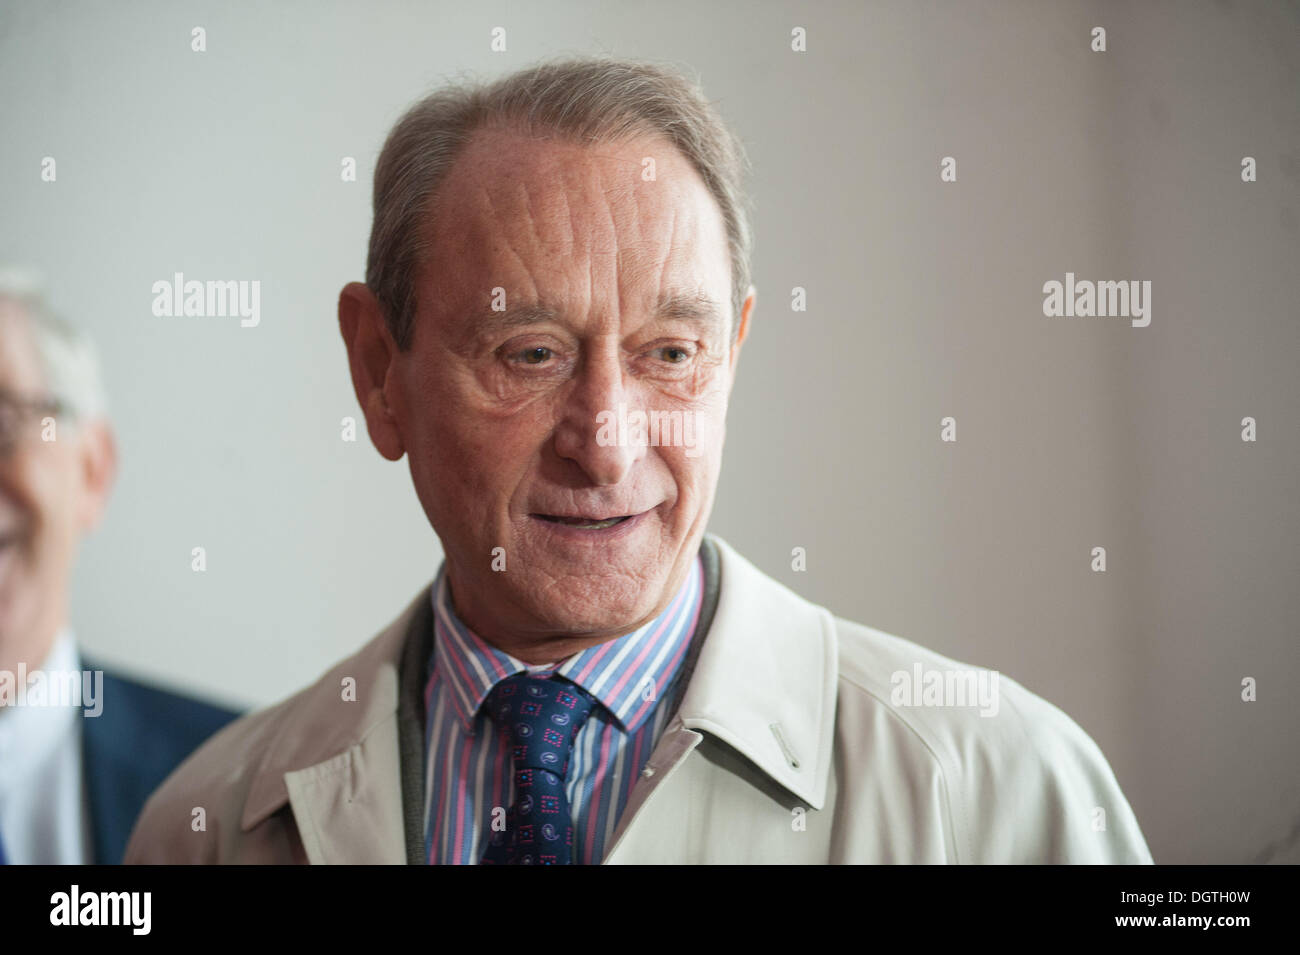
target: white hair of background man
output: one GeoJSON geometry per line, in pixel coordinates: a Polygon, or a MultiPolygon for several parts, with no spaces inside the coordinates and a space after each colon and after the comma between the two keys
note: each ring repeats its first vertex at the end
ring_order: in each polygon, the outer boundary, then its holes
{"type": "Polygon", "coordinates": [[[63,406],[73,421],[94,419],[107,414],[107,402],[96,350],[88,336],[53,313],[46,300],[41,278],[30,270],[15,268],[0,268],[0,300],[15,303],[21,307],[31,331],[48,393],[63,406]]]}

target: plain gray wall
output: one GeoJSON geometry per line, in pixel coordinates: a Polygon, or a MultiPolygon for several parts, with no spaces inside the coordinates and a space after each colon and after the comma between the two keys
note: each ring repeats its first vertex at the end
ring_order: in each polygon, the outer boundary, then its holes
{"type": "Polygon", "coordinates": [[[372,165],[388,128],[415,98],[458,72],[494,77],[558,52],[605,52],[688,64],[748,144],[754,164],[757,308],[732,404],[727,456],[711,527],[767,572],[834,611],[1013,677],[1069,712],[1103,747],[1160,862],[1300,861],[1300,748],[1292,691],[1300,674],[1297,499],[1300,330],[1295,291],[1300,213],[1300,14],[1295,3],[660,3],[631,4],[5,3],[0,18],[0,262],[42,268],[57,310],[88,328],[100,345],[121,445],[122,475],[105,526],[88,541],[76,574],[73,622],[84,646],[112,664],[233,702],[268,704],[303,686],[393,618],[435,571],[441,554],[402,465],[386,464],[365,440],[341,442],[339,419],[358,414],[334,317],[338,289],[364,272],[372,165]],[[262,280],[262,323],[153,317],[151,284],[179,270],[191,278],[262,280]],[[1041,286],[1069,271],[1090,279],[1152,281],[1152,325],[1111,318],[1044,318],[1041,286]],[[341,157],[357,157],[359,182],[340,182],[341,157]],[[938,181],[942,156],[957,158],[958,182],[938,181]],[[1257,158],[1259,182],[1241,182],[1241,157],[1257,158]],[[939,420],[957,418],[957,443],[939,441],[939,420]],[[191,27],[206,27],[208,52],[190,51],[191,27]],[[808,52],[790,51],[792,27],[807,28],[808,52]],[[1107,28],[1107,52],[1090,51],[1091,27],[1107,28]],[[506,27],[508,52],[490,52],[493,26],[506,27]],[[1258,419],[1258,442],[1239,440],[1245,415],[1258,419]],[[56,157],[58,182],[40,181],[42,157],[56,157]],[[1242,678],[1258,679],[1258,702],[1240,701],[1242,678]],[[1108,572],[1090,570],[1092,547],[1107,548],[1108,572]],[[807,288],[808,311],[791,312],[792,287],[807,288]],[[208,572],[191,572],[190,551],[206,547],[208,572]],[[808,548],[807,572],[790,569],[794,546],[808,548]]]}

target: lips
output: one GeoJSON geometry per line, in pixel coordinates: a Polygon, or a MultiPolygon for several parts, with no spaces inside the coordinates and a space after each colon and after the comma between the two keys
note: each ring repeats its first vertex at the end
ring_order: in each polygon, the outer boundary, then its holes
{"type": "Polygon", "coordinates": [[[571,516],[535,514],[533,516],[546,521],[586,529],[598,530],[616,526],[635,515],[626,515],[603,518],[592,516],[571,516]]]}

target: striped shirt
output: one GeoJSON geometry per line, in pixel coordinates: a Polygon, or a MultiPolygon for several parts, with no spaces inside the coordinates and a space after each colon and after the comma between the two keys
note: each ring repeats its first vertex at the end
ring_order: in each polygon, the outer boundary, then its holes
{"type": "Polygon", "coordinates": [[[680,674],[699,620],[704,582],[702,564],[698,555],[681,589],[660,617],[629,634],[588,648],[551,667],[530,666],[484,642],[459,619],[452,608],[443,565],[432,590],[435,630],[425,689],[425,802],[423,814],[426,857],[430,864],[477,864],[485,852],[496,806],[505,809],[513,803],[513,776],[508,738],[482,706],[496,682],[523,671],[561,674],[586,690],[599,702],[575,738],[566,787],[574,825],[573,860],[582,864],[599,864],[633,787],[675,707],[680,674]]]}

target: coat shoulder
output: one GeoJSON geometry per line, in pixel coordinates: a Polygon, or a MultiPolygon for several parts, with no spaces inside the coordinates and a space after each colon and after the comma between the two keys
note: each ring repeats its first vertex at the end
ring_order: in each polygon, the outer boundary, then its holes
{"type": "Polygon", "coordinates": [[[950,851],[964,862],[1151,862],[1151,858],[1135,818],[1104,755],[1093,739],[1067,713],[1003,674],[949,658],[904,638],[836,617],[841,722],[840,733],[848,738],[870,736],[904,763],[903,770],[915,775],[917,785],[935,784],[945,804],[941,813],[951,828],[950,851]]]}
{"type": "Polygon", "coordinates": [[[283,719],[312,691],[310,687],[276,705],[244,715],[225,726],[186,758],[148,798],[134,828],[124,859],[126,863],[204,863],[217,861],[221,840],[238,829],[253,778],[259,770],[283,719]]]}
{"type": "Polygon", "coordinates": [[[418,607],[429,598],[427,586],[402,615],[354,654],[335,665],[312,684],[279,703],[244,715],[217,732],[178,766],[146,802],[127,847],[125,863],[205,863],[233,861],[284,861],[297,850],[286,841],[286,827],[267,822],[289,802],[284,773],[309,767],[365,739],[381,722],[394,717],[397,698],[397,672],[401,648],[418,607]],[[263,824],[276,831],[250,837],[250,831],[263,824]],[[203,828],[196,822],[202,809],[203,828]]]}

